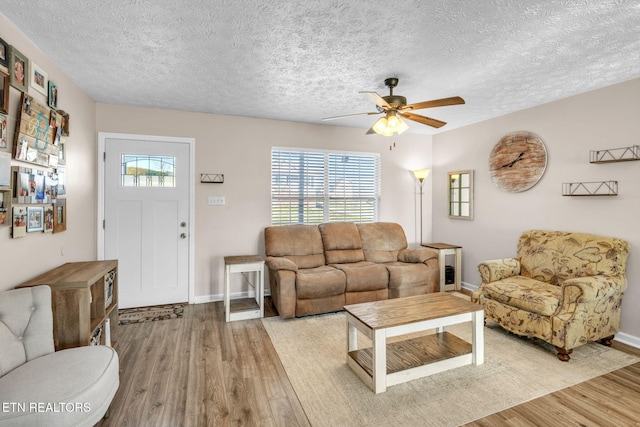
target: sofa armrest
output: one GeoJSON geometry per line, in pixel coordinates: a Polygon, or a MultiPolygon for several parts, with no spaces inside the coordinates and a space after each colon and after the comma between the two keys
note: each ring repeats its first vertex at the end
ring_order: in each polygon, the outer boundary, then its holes
{"type": "Polygon", "coordinates": [[[605,300],[613,296],[621,294],[626,290],[626,279],[622,277],[598,275],[596,276],[581,277],[565,280],[562,284],[562,289],[563,301],[565,305],[573,303],[589,303],[593,301],[605,300]]]}
{"type": "Polygon", "coordinates": [[[297,265],[291,260],[287,258],[283,257],[272,257],[270,256],[266,258],[266,263],[268,268],[275,271],[280,270],[286,270],[295,272],[299,271],[297,265]]]}
{"type": "Polygon", "coordinates": [[[482,279],[482,283],[488,283],[507,278],[520,275],[520,263],[518,259],[512,258],[504,258],[502,259],[486,260],[479,263],[478,265],[478,269],[482,279]]]}
{"type": "Polygon", "coordinates": [[[408,249],[403,249],[398,252],[398,261],[408,263],[424,263],[431,259],[438,259],[438,254],[435,250],[427,248],[406,248],[408,249]]]}

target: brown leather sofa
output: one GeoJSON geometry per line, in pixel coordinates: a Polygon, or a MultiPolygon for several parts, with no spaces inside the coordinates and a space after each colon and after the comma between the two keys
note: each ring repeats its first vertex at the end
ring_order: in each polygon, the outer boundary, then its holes
{"type": "Polygon", "coordinates": [[[436,251],[426,248],[409,249],[404,231],[399,224],[384,222],[361,224],[346,222],[336,222],[317,225],[297,225],[270,227],[265,228],[265,249],[272,299],[281,317],[288,318],[342,310],[345,305],[436,292],[439,288],[439,271],[436,251]]]}

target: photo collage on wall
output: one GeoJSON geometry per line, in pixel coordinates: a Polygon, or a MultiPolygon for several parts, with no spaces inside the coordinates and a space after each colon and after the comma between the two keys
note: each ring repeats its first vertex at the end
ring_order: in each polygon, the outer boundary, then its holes
{"type": "Polygon", "coordinates": [[[12,238],[26,237],[29,233],[56,233],[66,230],[66,145],[69,134],[69,114],[58,108],[60,92],[58,86],[50,80],[48,72],[16,48],[0,38],[0,226],[12,226],[12,238]],[[11,91],[18,91],[20,104],[9,105],[11,91]]]}

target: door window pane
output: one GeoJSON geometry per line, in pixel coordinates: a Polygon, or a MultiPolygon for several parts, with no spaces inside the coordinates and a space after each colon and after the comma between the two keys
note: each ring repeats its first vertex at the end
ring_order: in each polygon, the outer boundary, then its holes
{"type": "Polygon", "coordinates": [[[175,187],[175,157],[123,154],[121,162],[122,166],[121,175],[121,185],[124,187],[175,187]]]}

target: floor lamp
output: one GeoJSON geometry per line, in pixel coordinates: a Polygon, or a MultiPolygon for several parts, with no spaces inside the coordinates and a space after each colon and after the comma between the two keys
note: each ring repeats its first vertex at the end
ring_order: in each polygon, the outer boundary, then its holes
{"type": "Polygon", "coordinates": [[[422,234],[423,228],[423,213],[422,209],[423,201],[423,189],[424,179],[430,174],[431,170],[429,169],[423,169],[421,170],[414,170],[412,171],[418,181],[418,183],[420,190],[420,245],[422,245],[423,233],[422,234]]]}

